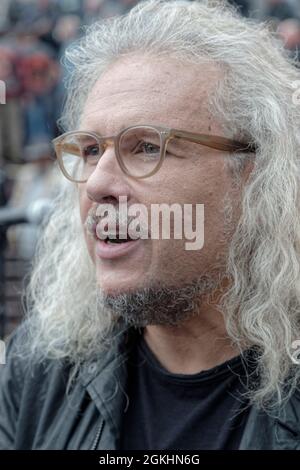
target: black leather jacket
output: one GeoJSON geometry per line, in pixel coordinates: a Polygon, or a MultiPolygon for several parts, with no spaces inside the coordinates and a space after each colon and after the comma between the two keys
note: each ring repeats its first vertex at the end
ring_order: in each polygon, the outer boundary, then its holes
{"type": "MultiPolygon", "coordinates": [[[[127,375],[126,360],[123,352],[126,341],[123,334],[97,361],[85,365],[71,390],[66,394],[66,387],[71,369],[65,364],[53,361],[33,366],[20,358],[15,357],[14,352],[18,334],[14,334],[8,345],[6,365],[0,365],[0,449],[98,449],[109,450],[118,449],[122,416],[126,403],[125,392],[127,375]]],[[[240,445],[240,449],[300,449],[300,395],[296,392],[276,419],[253,407],[250,411],[249,416],[240,445]]]]}

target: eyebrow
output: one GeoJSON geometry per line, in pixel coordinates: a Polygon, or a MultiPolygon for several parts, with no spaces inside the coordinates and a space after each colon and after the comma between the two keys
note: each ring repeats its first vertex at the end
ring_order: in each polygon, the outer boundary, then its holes
{"type": "Polygon", "coordinates": [[[116,135],[126,128],[131,126],[132,125],[143,125],[143,123],[139,124],[135,123],[136,124],[131,124],[127,122],[126,124],[122,123],[121,126],[118,126],[118,130],[114,133],[106,133],[100,132],[101,127],[96,123],[93,125],[89,126],[89,125],[84,127],[80,125],[80,128],[77,130],[89,132],[93,132],[97,134],[102,137],[113,135],[116,135]]]}

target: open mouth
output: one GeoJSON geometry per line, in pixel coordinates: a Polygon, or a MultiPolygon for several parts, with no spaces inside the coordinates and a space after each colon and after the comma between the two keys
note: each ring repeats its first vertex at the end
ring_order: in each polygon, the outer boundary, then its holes
{"type": "Polygon", "coordinates": [[[115,235],[106,237],[103,241],[107,244],[118,244],[127,243],[132,241],[136,241],[136,239],[130,238],[130,237],[127,233],[127,238],[119,238],[119,235],[115,235]]]}
{"type": "Polygon", "coordinates": [[[96,224],[93,228],[95,238],[99,240],[99,239],[103,242],[108,245],[112,244],[117,245],[123,244],[135,241],[139,239],[136,232],[133,237],[129,234],[128,227],[123,227],[122,231],[118,225],[117,225],[115,229],[110,233],[104,232],[105,229],[107,231],[108,227],[107,226],[99,228],[96,224]],[[97,233],[97,229],[99,230],[97,233]]]}
{"type": "Polygon", "coordinates": [[[96,246],[96,252],[97,256],[101,259],[107,259],[112,260],[129,254],[134,248],[139,246],[139,242],[141,239],[134,234],[134,238],[125,230],[120,232],[117,226],[117,230],[110,233],[103,233],[103,228],[101,231],[98,226],[98,234],[97,232],[97,228],[96,226],[95,235],[97,241],[96,246]]]}

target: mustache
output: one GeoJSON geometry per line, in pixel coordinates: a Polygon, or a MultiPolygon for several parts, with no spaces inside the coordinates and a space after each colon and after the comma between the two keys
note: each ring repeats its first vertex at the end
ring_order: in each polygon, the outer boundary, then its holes
{"type": "MultiPolygon", "coordinates": [[[[106,204],[100,205],[92,207],[89,211],[85,221],[84,226],[87,231],[90,235],[95,236],[97,226],[101,221],[105,220],[105,224],[115,227],[118,227],[119,230],[127,231],[128,227],[132,221],[137,219],[137,215],[130,215],[125,211],[119,210],[117,206],[113,208],[111,207],[107,208],[106,204]]],[[[142,231],[144,230],[148,231],[139,218],[139,222],[142,231]]]]}

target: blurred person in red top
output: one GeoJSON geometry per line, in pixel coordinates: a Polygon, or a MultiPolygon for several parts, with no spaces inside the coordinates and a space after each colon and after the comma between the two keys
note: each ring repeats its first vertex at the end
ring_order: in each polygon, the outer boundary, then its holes
{"type": "Polygon", "coordinates": [[[18,67],[18,72],[25,95],[32,95],[36,96],[45,94],[52,90],[57,82],[59,74],[59,67],[55,60],[54,60],[42,51],[37,50],[36,52],[28,56],[25,56],[20,59],[18,67]]]}
{"type": "Polygon", "coordinates": [[[19,78],[22,90],[22,104],[24,135],[24,146],[31,145],[35,143],[48,142],[56,135],[56,122],[59,110],[58,101],[57,88],[60,75],[60,68],[55,56],[55,52],[49,47],[44,45],[34,33],[34,25],[33,28],[33,33],[28,33],[26,27],[19,24],[15,27],[16,33],[16,47],[18,54],[18,59],[16,73],[19,78]]]}

